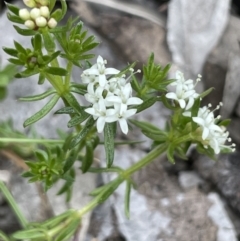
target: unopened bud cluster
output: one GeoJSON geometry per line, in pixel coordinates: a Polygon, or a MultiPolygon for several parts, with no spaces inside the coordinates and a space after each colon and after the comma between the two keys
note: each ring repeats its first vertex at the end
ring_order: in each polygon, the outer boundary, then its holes
{"type": "Polygon", "coordinates": [[[50,11],[48,6],[49,2],[49,0],[24,0],[25,5],[33,9],[29,10],[25,8],[19,10],[19,17],[23,20],[25,21],[25,26],[30,29],[34,29],[48,26],[50,28],[54,28],[57,26],[57,22],[54,18],[50,18],[50,11]]]}

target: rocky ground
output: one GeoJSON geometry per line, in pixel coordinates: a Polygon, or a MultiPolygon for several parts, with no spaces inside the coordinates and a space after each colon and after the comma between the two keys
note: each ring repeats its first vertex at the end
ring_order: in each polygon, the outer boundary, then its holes
{"type": "MultiPolygon", "coordinates": [[[[116,1],[110,8],[109,1],[103,1],[99,4],[92,0],[70,2],[71,14],[77,14],[84,21],[86,27],[102,42],[97,52],[108,60],[108,64],[117,68],[123,68],[128,62],[138,61],[138,67],[145,63],[150,53],[154,51],[156,61],[164,65],[172,61],[172,74],[177,69],[184,70],[187,76],[193,78],[200,72],[203,76],[201,90],[214,86],[216,91],[204,101],[215,106],[223,99],[224,104],[220,115],[233,120],[228,130],[238,147],[240,143],[240,106],[239,102],[240,90],[239,71],[240,61],[238,40],[240,39],[240,19],[233,13],[237,13],[237,8],[233,8],[231,16],[229,13],[230,2],[225,0],[213,1],[197,1],[193,4],[188,4],[182,0],[172,0],[169,5],[166,1],[133,0],[128,2],[116,1]],[[200,7],[207,11],[199,11],[200,7]],[[179,13],[176,17],[176,9],[179,13]]],[[[123,209],[124,187],[120,186],[115,195],[88,215],[83,223],[83,230],[78,240],[85,241],[235,241],[240,240],[240,180],[239,175],[240,167],[238,150],[230,155],[219,155],[217,163],[196,153],[193,148],[188,161],[178,160],[175,165],[169,164],[163,156],[147,167],[135,174],[134,179],[137,184],[138,188],[132,192],[130,221],[125,218],[123,209]]],[[[70,204],[66,205],[62,196],[54,198],[57,188],[53,188],[47,195],[43,194],[40,186],[33,185],[29,186],[20,176],[21,169],[12,155],[6,155],[2,151],[0,166],[0,170],[6,170],[10,176],[8,184],[11,191],[29,220],[42,220],[53,213],[59,214],[69,207],[78,208],[82,207],[89,199],[87,191],[113,178],[111,175],[98,177],[89,174],[86,180],[79,171],[77,179],[73,198],[70,204]]],[[[0,119],[5,120],[11,117],[14,121],[15,127],[22,130],[22,121],[39,108],[38,102],[36,105],[16,102],[17,98],[30,92],[35,94],[49,86],[36,87],[34,79],[27,82],[17,80],[10,84],[8,97],[0,106],[1,114],[0,119]]],[[[116,164],[125,168],[146,154],[150,143],[147,141],[139,146],[117,148],[116,156],[116,164]]],[[[2,196],[0,196],[0,229],[10,232],[19,228],[17,223],[2,196]]],[[[138,116],[138,119],[146,119],[163,128],[169,112],[159,104],[138,116]]],[[[54,117],[50,115],[35,127],[45,137],[55,137],[56,133],[52,130],[51,125],[59,127],[65,126],[67,119],[54,117]]],[[[0,39],[0,46],[9,46],[13,38],[26,43],[25,39],[16,34],[3,13],[0,17],[0,31],[6,33],[5,37],[0,39]]],[[[134,131],[131,138],[145,139],[139,132],[134,131]]],[[[6,56],[0,49],[0,54],[3,64],[6,64],[6,56]]],[[[100,148],[96,154],[100,160],[104,158],[103,153],[100,148]]],[[[75,71],[74,78],[78,78],[80,73],[75,71]]]]}

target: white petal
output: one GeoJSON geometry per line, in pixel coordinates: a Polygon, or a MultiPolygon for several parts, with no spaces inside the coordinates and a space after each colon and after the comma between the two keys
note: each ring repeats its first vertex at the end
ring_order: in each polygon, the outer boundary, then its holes
{"type": "Polygon", "coordinates": [[[104,74],[100,74],[99,77],[99,85],[102,87],[104,87],[106,83],[107,82],[106,77],[104,74]]]}
{"type": "Polygon", "coordinates": [[[84,74],[89,75],[99,75],[99,73],[98,69],[93,68],[95,69],[90,68],[92,69],[88,69],[84,71],[84,74]]]}
{"type": "Polygon", "coordinates": [[[185,100],[181,99],[178,99],[179,104],[182,109],[184,109],[186,105],[186,104],[185,100]]]}
{"type": "Polygon", "coordinates": [[[97,114],[95,109],[93,108],[89,108],[85,109],[85,112],[89,113],[91,115],[95,116],[99,115],[97,114]]]}
{"type": "Polygon", "coordinates": [[[201,126],[204,126],[205,123],[203,119],[199,117],[193,117],[193,119],[192,117],[193,121],[201,126]]]}
{"type": "Polygon", "coordinates": [[[192,107],[194,103],[194,99],[193,98],[189,98],[188,104],[187,105],[185,109],[188,110],[192,107]]]}
{"type": "Polygon", "coordinates": [[[120,97],[116,96],[110,96],[106,98],[106,101],[114,103],[121,103],[122,102],[120,97]]]}
{"type": "Polygon", "coordinates": [[[143,102],[140,98],[136,97],[132,97],[127,100],[127,105],[138,105],[143,103],[143,102]]]}
{"type": "Polygon", "coordinates": [[[99,117],[97,121],[97,129],[98,133],[101,133],[103,131],[105,124],[105,117],[99,117]]]}
{"type": "Polygon", "coordinates": [[[209,129],[207,128],[203,128],[202,139],[205,140],[206,140],[207,136],[208,138],[209,133],[209,129]]]}
{"type": "Polygon", "coordinates": [[[119,73],[120,71],[114,68],[106,68],[105,71],[105,75],[114,75],[119,73]]]}
{"type": "Polygon", "coordinates": [[[123,133],[126,134],[128,133],[128,126],[127,121],[123,118],[119,119],[119,121],[120,127],[123,133]]]}
{"type": "Polygon", "coordinates": [[[125,111],[123,116],[125,117],[123,118],[127,118],[134,115],[137,111],[137,109],[131,109],[126,111],[125,111]]]}
{"type": "Polygon", "coordinates": [[[166,94],[166,98],[173,99],[175,100],[178,99],[176,93],[172,92],[166,94]]]}

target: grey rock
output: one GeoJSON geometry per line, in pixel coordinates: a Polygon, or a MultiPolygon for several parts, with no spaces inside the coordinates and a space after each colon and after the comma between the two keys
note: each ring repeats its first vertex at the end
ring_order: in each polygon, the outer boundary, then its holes
{"type": "Polygon", "coordinates": [[[235,210],[240,211],[240,201],[239,197],[240,189],[240,184],[239,186],[240,180],[239,173],[240,169],[239,160],[240,156],[239,151],[231,154],[225,155],[221,155],[218,157],[218,161],[214,161],[204,156],[196,154],[195,159],[194,166],[201,176],[203,178],[213,183],[225,198],[228,202],[235,210]]]}
{"type": "Polygon", "coordinates": [[[169,47],[172,53],[173,61],[189,77],[195,76],[202,72],[202,68],[205,62],[207,57],[213,48],[217,43],[223,32],[228,20],[228,15],[230,1],[220,0],[222,1],[209,0],[202,1],[200,0],[195,1],[179,0],[174,0],[169,3],[168,25],[167,23],[168,30],[167,39],[169,47]]]}
{"type": "Polygon", "coordinates": [[[229,59],[229,63],[224,90],[223,97],[223,102],[224,104],[220,112],[223,117],[223,118],[227,118],[232,114],[237,103],[237,101],[240,95],[240,83],[239,78],[240,72],[239,68],[240,64],[240,54],[235,53],[237,54],[230,54],[229,59]]]}
{"type": "Polygon", "coordinates": [[[194,171],[181,171],[179,174],[179,180],[180,186],[184,189],[188,189],[199,186],[203,181],[198,174],[194,171]]]}
{"type": "Polygon", "coordinates": [[[209,193],[208,198],[213,204],[208,211],[208,215],[218,227],[217,236],[217,237],[216,241],[237,241],[237,234],[233,225],[224,207],[224,205],[219,195],[215,193],[209,193]]]}

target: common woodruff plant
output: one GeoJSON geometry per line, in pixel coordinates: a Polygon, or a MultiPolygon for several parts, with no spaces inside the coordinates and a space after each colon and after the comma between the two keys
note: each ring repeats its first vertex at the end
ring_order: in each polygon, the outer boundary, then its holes
{"type": "MultiPolygon", "coordinates": [[[[199,152],[207,155],[214,159],[216,154],[223,152],[227,153],[235,151],[235,144],[224,144],[231,141],[229,134],[226,130],[229,120],[221,120],[221,116],[214,117],[214,111],[220,108],[222,102],[213,110],[211,105],[201,107],[201,101],[212,89],[206,91],[202,93],[196,93],[195,86],[202,79],[199,74],[196,80],[185,80],[183,73],[177,71],[175,80],[167,78],[170,65],[163,67],[155,63],[153,53],[149,58],[142,71],[142,79],[139,80],[141,70],[134,70],[135,63],[128,65],[125,69],[121,70],[107,66],[107,61],[101,56],[97,56],[96,62],[91,60],[95,57],[93,49],[99,45],[94,36],[89,35],[78,18],[74,19],[70,18],[63,27],[59,23],[65,15],[68,8],[64,0],[60,0],[62,9],[56,9],[55,4],[56,0],[22,0],[27,7],[22,9],[7,3],[8,11],[7,16],[11,22],[16,23],[14,27],[19,34],[29,37],[31,47],[25,47],[14,40],[14,47],[3,47],[4,51],[10,55],[9,62],[21,67],[21,71],[17,73],[15,77],[25,79],[36,74],[38,81],[41,86],[46,81],[51,84],[51,88],[45,92],[34,96],[21,97],[20,101],[39,101],[48,97],[49,101],[38,112],[27,118],[23,124],[26,127],[32,125],[46,116],[60,100],[66,106],[54,113],[60,115],[66,114],[70,116],[67,126],[76,129],[71,133],[60,133],[61,140],[41,140],[42,144],[53,143],[35,151],[35,160],[25,160],[29,169],[22,175],[31,182],[41,182],[46,192],[58,179],[64,179],[65,183],[58,194],[65,193],[69,202],[75,176],[74,165],[76,161],[81,162],[81,169],[83,173],[90,172],[100,173],[107,172],[117,172],[117,177],[109,183],[90,192],[93,200],[81,210],[70,210],[60,215],[40,223],[29,223],[22,214],[4,184],[0,181],[0,188],[13,207],[22,225],[22,230],[14,233],[9,237],[0,232],[0,237],[4,240],[52,240],[56,241],[69,240],[75,236],[81,224],[82,216],[110,197],[121,183],[126,183],[125,214],[129,218],[130,192],[132,186],[131,175],[154,160],[161,154],[166,153],[169,161],[174,164],[176,156],[187,160],[186,153],[193,143],[199,152]],[[115,145],[119,143],[114,140],[118,127],[126,136],[129,131],[129,126],[140,129],[142,133],[152,140],[151,151],[143,158],[129,168],[124,170],[114,165],[114,153],[115,145]],[[160,101],[173,112],[164,130],[148,122],[135,120],[134,116],[160,101]],[[101,144],[105,145],[106,163],[102,163],[100,169],[93,165],[95,148],[101,144]],[[71,80],[73,66],[82,69],[82,74],[75,82],[71,80]],[[66,66],[60,65],[60,58],[65,60],[66,66]]],[[[131,141],[125,141],[120,144],[131,144],[137,142],[131,141]]],[[[26,141],[26,137],[22,136],[20,140],[26,141]]],[[[6,139],[1,137],[2,142],[6,139]]],[[[31,145],[34,140],[30,139],[31,145]]]]}

